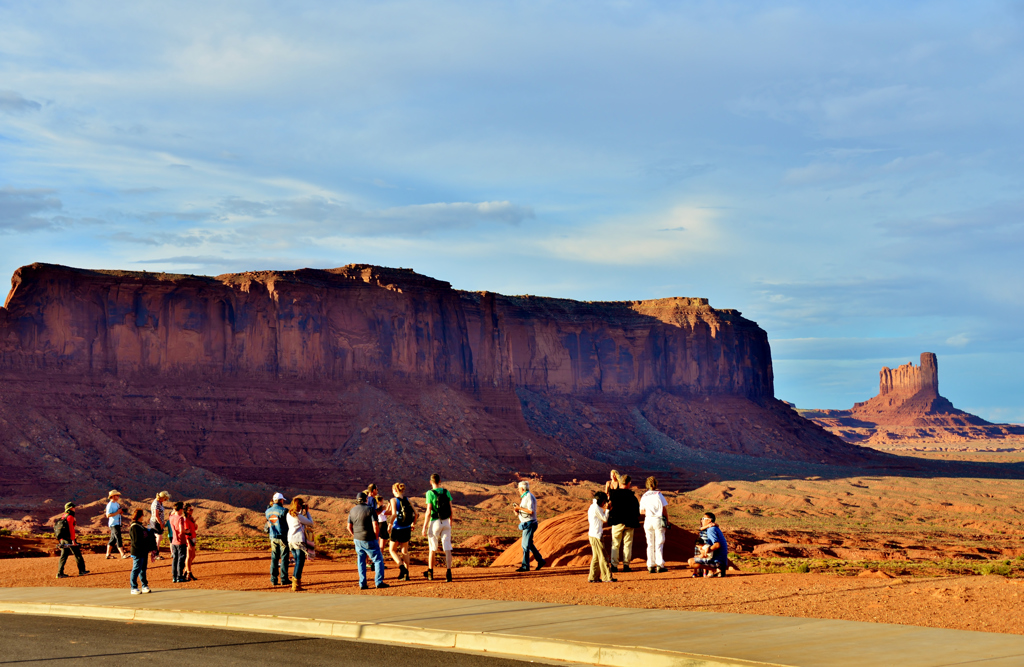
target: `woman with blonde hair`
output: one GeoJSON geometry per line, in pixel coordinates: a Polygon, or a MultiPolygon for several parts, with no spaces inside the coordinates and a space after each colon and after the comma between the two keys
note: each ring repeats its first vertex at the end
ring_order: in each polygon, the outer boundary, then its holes
{"type": "Polygon", "coordinates": [[[288,526],[288,543],[293,557],[294,565],[292,580],[292,592],[302,591],[301,580],[304,565],[307,558],[307,545],[306,528],[314,526],[310,516],[308,507],[303,499],[299,497],[294,497],[291,503],[286,518],[288,526]]]}
{"type": "Polygon", "coordinates": [[[387,510],[393,523],[390,535],[389,550],[391,557],[399,567],[398,580],[410,581],[409,572],[410,559],[409,550],[409,543],[411,539],[411,531],[416,519],[416,511],[405,495],[406,485],[401,482],[396,482],[392,488],[394,496],[388,503],[387,510]]]}
{"type": "Polygon", "coordinates": [[[644,527],[647,545],[647,567],[650,574],[666,572],[663,552],[668,523],[667,502],[663,495],[658,489],[658,482],[654,476],[647,478],[646,483],[647,490],[640,499],[640,513],[644,518],[644,527]]]}
{"type": "Polygon", "coordinates": [[[622,488],[620,477],[620,473],[614,469],[610,471],[610,477],[609,481],[606,481],[604,486],[605,494],[610,495],[611,490],[616,490],[622,488]]]}

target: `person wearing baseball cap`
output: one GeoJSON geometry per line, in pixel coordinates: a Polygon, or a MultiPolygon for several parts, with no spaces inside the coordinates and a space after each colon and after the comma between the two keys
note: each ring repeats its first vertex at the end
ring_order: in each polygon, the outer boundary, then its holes
{"type": "Polygon", "coordinates": [[[284,505],[288,500],[282,493],[278,492],[273,495],[271,503],[265,513],[266,518],[265,531],[270,538],[271,560],[270,577],[272,585],[278,585],[291,586],[289,575],[289,549],[287,541],[288,528],[286,520],[287,510],[284,505]]]}
{"type": "Polygon", "coordinates": [[[122,518],[124,511],[120,503],[121,497],[121,493],[115,489],[108,492],[108,501],[105,511],[105,515],[108,520],[110,535],[106,551],[106,558],[110,560],[111,556],[112,547],[116,546],[123,560],[131,557],[125,553],[123,546],[122,529],[122,518]]]}
{"type": "Polygon", "coordinates": [[[58,546],[60,550],[60,557],[58,567],[57,579],[68,577],[64,572],[65,565],[69,556],[73,555],[76,561],[80,576],[88,574],[84,560],[81,552],[81,548],[77,541],[74,503],[69,502],[64,505],[64,513],[56,521],[54,525],[54,534],[58,541],[58,546]]]}

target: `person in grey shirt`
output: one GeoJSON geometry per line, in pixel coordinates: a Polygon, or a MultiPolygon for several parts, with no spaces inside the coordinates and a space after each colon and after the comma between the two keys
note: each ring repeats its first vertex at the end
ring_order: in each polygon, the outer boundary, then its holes
{"type": "Polygon", "coordinates": [[[359,589],[364,590],[368,589],[366,573],[367,560],[372,558],[374,563],[375,585],[378,589],[390,587],[384,580],[385,565],[379,542],[380,525],[377,519],[377,513],[375,509],[367,505],[367,493],[360,492],[357,497],[357,503],[349,512],[347,530],[353,538],[356,551],[359,580],[359,589]]]}

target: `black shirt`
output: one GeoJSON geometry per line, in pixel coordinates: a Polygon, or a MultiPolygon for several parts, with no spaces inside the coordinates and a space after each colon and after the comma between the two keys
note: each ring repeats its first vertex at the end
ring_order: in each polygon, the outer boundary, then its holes
{"type": "Polygon", "coordinates": [[[376,513],[374,509],[365,504],[357,504],[351,510],[349,514],[349,522],[353,527],[353,539],[363,541],[376,541],[378,538],[374,529],[376,524],[376,513]]]}
{"type": "Polygon", "coordinates": [[[639,526],[640,521],[639,502],[632,490],[628,489],[612,489],[609,495],[612,506],[609,518],[608,525],[617,525],[621,524],[626,526],[635,528],[639,526]]]}

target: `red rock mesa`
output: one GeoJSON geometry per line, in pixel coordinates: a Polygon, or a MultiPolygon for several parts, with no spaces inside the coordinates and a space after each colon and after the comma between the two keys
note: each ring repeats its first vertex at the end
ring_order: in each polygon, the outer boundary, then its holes
{"type": "Polygon", "coordinates": [[[860,454],[803,420],[774,397],[770,350],[765,332],[736,311],[711,308],[706,299],[678,298],[625,302],[593,302],[453,290],[450,284],[405,270],[354,264],[333,270],[261,271],[212,277],[86,270],[37,263],[17,270],[0,319],[0,490],[99,489],[133,483],[140,487],[171,486],[196,496],[225,498],[247,484],[334,491],[366,483],[367,475],[414,480],[436,470],[450,478],[505,481],[515,471],[572,476],[606,470],[610,462],[661,470],[678,468],[681,457],[695,449],[810,461],[855,459],[860,454]]]}

